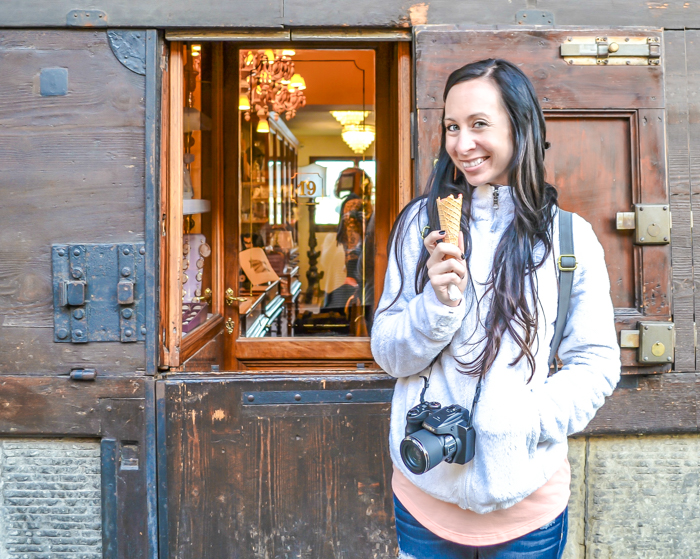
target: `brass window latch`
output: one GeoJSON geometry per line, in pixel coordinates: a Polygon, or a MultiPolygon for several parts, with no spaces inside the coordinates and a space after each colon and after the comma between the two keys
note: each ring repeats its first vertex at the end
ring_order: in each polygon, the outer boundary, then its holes
{"type": "Polygon", "coordinates": [[[670,363],[674,361],[675,338],[675,325],[671,322],[639,322],[637,330],[621,330],[620,335],[620,348],[638,348],[637,361],[643,364],[670,363]]]}
{"type": "Polygon", "coordinates": [[[232,288],[228,288],[225,292],[225,301],[228,306],[232,306],[236,302],[244,302],[248,300],[246,297],[236,297],[234,292],[232,288]]]}
{"type": "Polygon", "coordinates": [[[636,66],[641,65],[656,66],[660,64],[661,52],[661,41],[659,36],[635,37],[611,37],[603,36],[593,37],[569,36],[560,47],[560,54],[569,65],[617,65],[636,66]]]}

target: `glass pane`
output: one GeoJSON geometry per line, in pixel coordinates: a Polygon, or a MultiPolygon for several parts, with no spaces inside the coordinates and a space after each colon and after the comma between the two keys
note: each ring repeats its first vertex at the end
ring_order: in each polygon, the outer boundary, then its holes
{"type": "Polygon", "coordinates": [[[239,108],[241,112],[240,171],[240,271],[239,296],[247,299],[239,305],[242,337],[313,336],[368,336],[373,311],[375,170],[374,151],[374,51],[283,50],[282,49],[241,50],[239,108]],[[311,163],[319,164],[318,181],[305,180],[311,163]],[[321,178],[319,169],[325,169],[325,184],[321,178]]]}
{"type": "Polygon", "coordinates": [[[215,186],[215,174],[213,166],[212,132],[211,45],[192,43],[184,46],[184,103],[183,112],[184,150],[183,156],[184,166],[183,209],[184,216],[182,297],[183,305],[183,337],[187,336],[212,316],[211,302],[212,270],[212,230],[211,203],[215,186]]]}

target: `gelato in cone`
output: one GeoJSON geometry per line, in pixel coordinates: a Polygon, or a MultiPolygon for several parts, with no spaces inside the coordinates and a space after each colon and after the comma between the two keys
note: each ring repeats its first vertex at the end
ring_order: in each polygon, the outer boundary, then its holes
{"type": "MultiPolygon", "coordinates": [[[[443,199],[437,198],[438,211],[441,229],[446,232],[444,239],[445,242],[458,246],[462,208],[462,194],[459,194],[456,198],[451,194],[443,199]]],[[[454,301],[461,299],[461,293],[456,285],[452,284],[448,288],[448,294],[451,300],[454,301]]]]}
{"type": "Polygon", "coordinates": [[[462,194],[459,194],[456,199],[451,193],[449,196],[443,199],[437,198],[437,202],[440,225],[441,229],[447,232],[443,241],[458,246],[458,242],[462,209],[462,194]]]}

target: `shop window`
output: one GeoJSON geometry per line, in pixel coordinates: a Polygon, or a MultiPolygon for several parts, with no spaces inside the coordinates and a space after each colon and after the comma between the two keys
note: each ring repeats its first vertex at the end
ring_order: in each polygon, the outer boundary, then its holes
{"type": "Polygon", "coordinates": [[[396,48],[385,45],[352,49],[284,48],[278,45],[248,47],[214,42],[172,43],[167,81],[164,126],[168,140],[164,150],[168,171],[164,181],[164,211],[166,228],[163,273],[163,365],[179,366],[220,333],[224,332],[226,368],[276,367],[281,361],[293,359],[312,367],[314,360],[370,361],[369,336],[386,264],[385,250],[375,248],[387,241],[390,225],[398,211],[397,151],[384,140],[397,122],[398,104],[390,105],[391,82],[381,78],[396,58],[396,48]]]}

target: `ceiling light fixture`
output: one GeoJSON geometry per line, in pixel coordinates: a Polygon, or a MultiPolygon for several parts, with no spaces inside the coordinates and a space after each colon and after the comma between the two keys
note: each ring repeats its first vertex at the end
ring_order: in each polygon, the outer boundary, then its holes
{"type": "Polygon", "coordinates": [[[358,125],[363,123],[366,117],[368,117],[370,113],[369,111],[330,111],[332,116],[343,126],[350,125],[358,125]]]}
{"type": "Polygon", "coordinates": [[[374,142],[376,133],[375,126],[373,125],[359,124],[350,124],[343,127],[341,135],[346,144],[357,154],[361,154],[374,142]]]}
{"type": "Polygon", "coordinates": [[[261,121],[268,119],[269,114],[273,112],[273,117],[276,121],[282,113],[288,121],[295,116],[298,109],[306,105],[306,97],[302,91],[306,88],[305,80],[294,71],[294,64],[291,58],[296,52],[290,50],[276,51],[269,49],[262,49],[255,51],[242,51],[240,57],[241,79],[247,86],[248,91],[242,91],[239,98],[239,109],[245,111],[244,116],[246,121],[250,120],[253,109],[261,121]],[[246,96],[247,104],[242,98],[246,96]],[[245,73],[249,74],[243,78],[245,73]]]}

